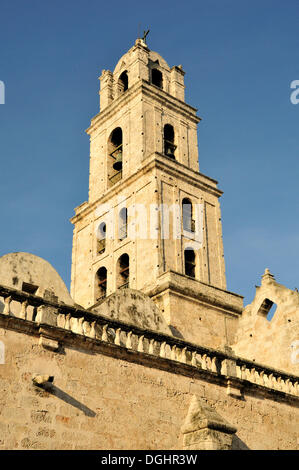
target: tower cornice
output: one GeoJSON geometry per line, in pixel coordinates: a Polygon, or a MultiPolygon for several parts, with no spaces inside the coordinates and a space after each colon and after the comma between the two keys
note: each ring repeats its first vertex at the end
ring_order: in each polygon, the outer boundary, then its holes
{"type": "Polygon", "coordinates": [[[114,113],[127,106],[136,96],[141,93],[157,101],[161,105],[167,105],[169,109],[172,109],[177,112],[180,111],[181,114],[196,124],[200,123],[201,118],[196,115],[197,109],[175,97],[163,90],[150,84],[145,80],[141,79],[124,93],[117,98],[106,108],[91,119],[91,125],[85,132],[90,135],[104,122],[114,113]]]}
{"type": "Polygon", "coordinates": [[[69,220],[74,224],[91,213],[100,202],[102,204],[108,201],[116,194],[121,193],[126,186],[139,179],[141,175],[144,175],[156,168],[166,172],[168,176],[179,177],[183,180],[190,183],[194,186],[219,198],[224,193],[217,186],[218,182],[215,180],[201,173],[195,171],[178,162],[166,157],[162,154],[155,152],[143,161],[143,166],[127,178],[121,180],[116,184],[110,188],[98,199],[90,203],[86,202],[75,208],[76,214],[69,220]]]}

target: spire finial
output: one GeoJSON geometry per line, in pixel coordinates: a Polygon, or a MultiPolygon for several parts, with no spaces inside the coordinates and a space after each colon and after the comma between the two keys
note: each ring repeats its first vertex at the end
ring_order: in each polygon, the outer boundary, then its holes
{"type": "Polygon", "coordinates": [[[262,276],[262,283],[267,282],[265,283],[275,280],[274,275],[270,272],[269,268],[266,268],[264,274],[262,276]]]}

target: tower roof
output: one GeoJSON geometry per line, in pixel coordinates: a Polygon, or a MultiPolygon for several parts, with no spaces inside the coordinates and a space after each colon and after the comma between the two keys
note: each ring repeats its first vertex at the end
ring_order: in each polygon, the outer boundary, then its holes
{"type": "Polygon", "coordinates": [[[120,58],[112,74],[117,74],[125,69],[130,66],[135,57],[134,58],[134,53],[138,47],[144,48],[147,53],[150,61],[154,63],[154,62],[158,62],[161,67],[169,71],[170,71],[170,67],[163,57],[158,53],[149,49],[147,45],[142,39],[138,38],[135,42],[135,45],[126,53],[120,58]]]}

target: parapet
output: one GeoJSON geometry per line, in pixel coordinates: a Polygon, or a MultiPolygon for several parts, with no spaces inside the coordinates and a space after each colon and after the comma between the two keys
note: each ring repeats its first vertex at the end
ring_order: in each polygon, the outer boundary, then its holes
{"type": "Polygon", "coordinates": [[[296,374],[299,372],[299,294],[297,290],[292,290],[281,284],[277,283],[273,275],[267,268],[262,276],[261,286],[256,286],[256,294],[251,304],[246,306],[242,315],[239,319],[239,324],[237,329],[235,345],[231,345],[236,353],[253,361],[257,361],[296,374]],[[276,309],[274,313],[274,305],[276,305],[276,309]]]}

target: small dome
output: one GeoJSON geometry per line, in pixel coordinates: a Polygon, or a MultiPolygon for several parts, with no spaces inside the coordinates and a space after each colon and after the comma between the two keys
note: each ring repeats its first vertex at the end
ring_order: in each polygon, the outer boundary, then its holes
{"type": "MultiPolygon", "coordinates": [[[[120,58],[113,72],[113,74],[119,75],[118,74],[120,73],[124,70],[130,67],[131,64],[134,59],[134,51],[135,47],[134,45],[131,49],[120,58]]],[[[158,61],[160,66],[165,69],[169,71],[170,71],[170,67],[160,54],[154,51],[148,50],[147,48],[149,55],[149,60],[153,62],[157,62],[158,61]]],[[[136,45],[139,44],[144,45],[142,46],[147,47],[145,44],[141,39],[137,39],[136,41],[136,45]]]]}
{"type": "Polygon", "coordinates": [[[29,293],[35,294],[39,296],[43,296],[46,290],[51,291],[60,301],[70,305],[75,305],[64,282],[55,269],[45,260],[33,254],[22,252],[16,252],[14,253],[10,253],[0,257],[0,284],[19,290],[23,290],[29,293]]]}

